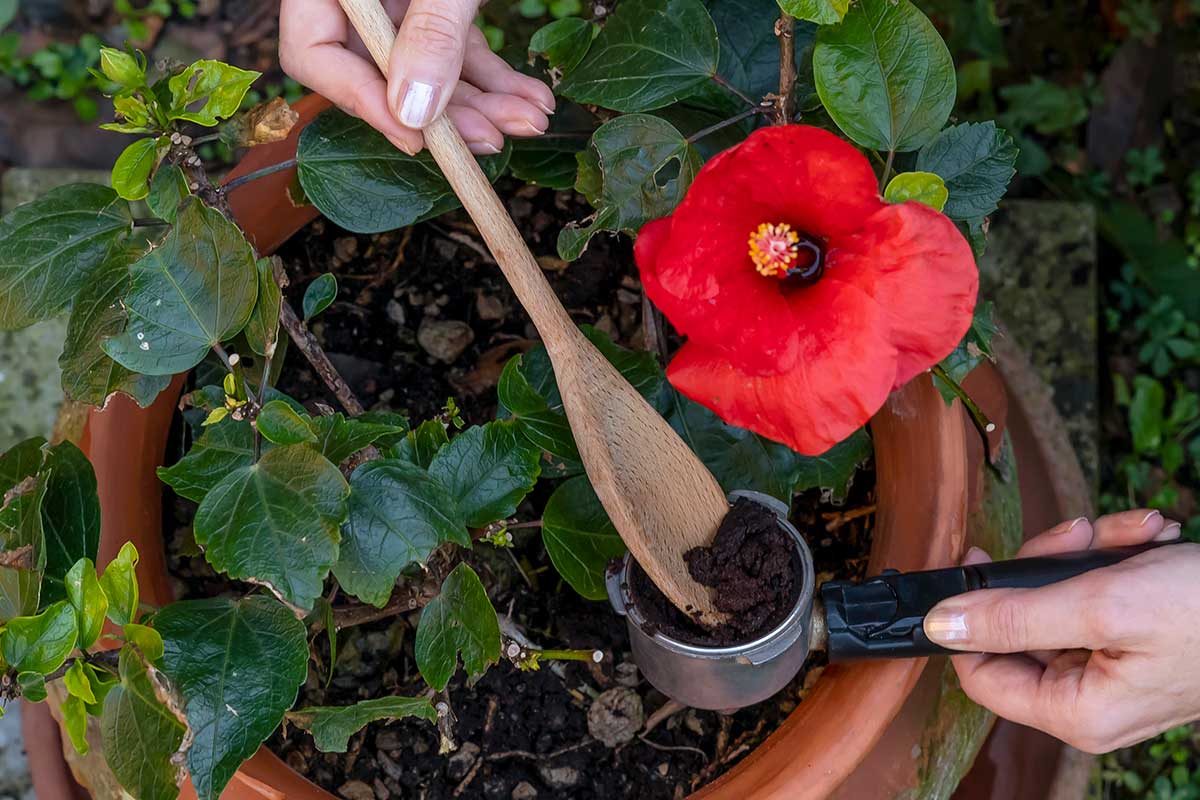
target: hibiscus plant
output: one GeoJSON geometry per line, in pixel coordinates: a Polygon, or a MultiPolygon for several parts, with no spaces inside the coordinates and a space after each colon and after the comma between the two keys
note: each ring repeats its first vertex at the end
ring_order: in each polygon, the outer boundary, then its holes
{"type": "MultiPolygon", "coordinates": [[[[586,598],[602,600],[604,564],[625,551],[583,472],[544,348],[516,356],[499,377],[497,419],[466,428],[453,400],[436,420],[413,421],[393,411],[365,411],[306,326],[337,294],[332,274],[312,282],[299,316],[284,297],[286,269],[255,250],[231,215],[228,196],[259,176],[295,165],[303,197],[345,230],[368,234],[412,225],[454,209],[455,197],[428,155],[405,156],[364,123],[334,108],[303,129],[294,160],[216,186],[196,150],[204,140],[247,146],[282,138],[296,119],[282,103],[240,111],[256,73],[213,61],[150,67],[141,53],[104,49],[100,72],[116,87],[114,130],[137,136],[114,165],[111,186],[71,185],[53,191],[0,219],[0,331],[21,328],[70,310],[61,364],[64,393],[76,402],[102,406],[118,392],[147,407],[183,372],[193,376],[183,407],[190,446],[159,477],[179,495],[197,503],[194,539],[213,568],[244,586],[242,595],[147,606],[140,602],[134,546],[97,571],[100,509],[92,466],[74,444],[27,440],[0,456],[0,653],[7,692],[37,702],[61,678],[65,728],[78,750],[87,749],[87,717],[99,717],[106,761],[129,793],[144,800],[176,797],[178,770],[186,766],[201,799],[212,800],[285,717],[311,730],[320,749],[344,750],[351,734],[372,720],[416,715],[436,724],[458,662],[474,677],[504,656],[526,669],[547,658],[591,658],[510,641],[464,551],[472,547],[508,547],[518,508],[540,519],[541,540],[564,581],[586,598]],[[421,609],[414,651],[427,693],[365,701],[349,708],[293,708],[319,634],[333,652],[347,605],[396,613],[421,609]],[[287,349],[311,363],[344,408],[317,414],[273,387],[287,349]],[[540,478],[554,483],[544,509],[521,506],[540,478]]],[[[602,19],[558,19],[532,37],[528,69],[543,71],[561,99],[551,132],[480,160],[488,175],[583,194],[595,213],[561,230],[557,253],[573,261],[597,234],[629,233],[646,295],[686,340],[665,369],[656,354],[622,349],[597,329],[584,332],[688,442],[727,489],[755,488],[785,500],[818,486],[836,497],[872,451],[864,426],[892,390],[912,380],[935,380],[949,402],[958,397],[987,425],[957,382],[987,354],[993,323],[975,294],[988,220],[1012,175],[1017,149],[994,123],[950,122],[957,84],[950,54],[930,20],[903,0],[623,0],[602,19]]]]}

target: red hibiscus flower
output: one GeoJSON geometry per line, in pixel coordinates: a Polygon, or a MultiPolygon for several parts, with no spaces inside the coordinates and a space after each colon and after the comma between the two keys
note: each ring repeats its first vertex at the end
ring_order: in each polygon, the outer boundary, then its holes
{"type": "Polygon", "coordinates": [[[920,203],[887,204],[881,199],[869,161],[852,146],[829,132],[807,125],[761,128],[738,145],[716,156],[702,168],[673,215],[644,225],[634,251],[646,293],[688,340],[669,365],[668,378],[677,389],[732,423],[811,455],[822,453],[864,424],[883,404],[889,393],[947,356],[970,328],[979,277],[969,245],[948,218],[920,203]]]}

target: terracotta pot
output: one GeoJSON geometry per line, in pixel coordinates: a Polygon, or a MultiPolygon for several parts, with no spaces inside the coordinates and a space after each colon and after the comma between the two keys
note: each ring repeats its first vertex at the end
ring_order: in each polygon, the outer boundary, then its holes
{"type": "MultiPolygon", "coordinates": [[[[947,407],[929,380],[917,379],[895,394],[872,421],[877,467],[879,513],[869,568],[873,573],[887,567],[914,570],[956,563],[964,548],[968,491],[968,461],[964,417],[958,405],[947,407]]],[[[814,691],[775,733],[740,764],[693,797],[711,799],[822,798],[832,793],[873,749],[907,699],[925,668],[924,659],[832,666],[825,671],[814,691]]],[[[104,411],[92,410],[82,446],[97,470],[103,513],[100,563],[113,556],[125,540],[133,540],[141,553],[139,574],[148,602],[165,603],[171,599],[166,577],[161,528],[161,486],[156,478],[178,392],[178,383],[146,411],[118,397],[104,411]]],[[[262,252],[270,252],[317,215],[312,208],[295,209],[285,193],[293,174],[290,170],[247,184],[230,197],[235,215],[262,252]]],[[[241,770],[223,795],[226,800],[332,798],[297,774],[264,747],[241,770]]],[[[288,141],[254,149],[232,174],[239,175],[293,157],[298,129],[288,141]]],[[[296,106],[305,123],[329,105],[322,99],[310,96],[296,106]]],[[[183,797],[195,798],[189,782],[185,784],[183,797]]]]}

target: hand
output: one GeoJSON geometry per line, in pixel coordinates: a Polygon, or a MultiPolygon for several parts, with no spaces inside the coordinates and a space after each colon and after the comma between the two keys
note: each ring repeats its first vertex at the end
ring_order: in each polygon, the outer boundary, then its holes
{"type": "MultiPolygon", "coordinates": [[[[1182,544],[1143,553],[1120,563],[1041,588],[980,590],[943,601],[927,615],[924,626],[930,639],[948,648],[990,653],[954,656],[952,660],[967,696],[1003,717],[1040,729],[1084,751],[1098,753],[1124,747],[1200,716],[1200,582],[1200,544],[1182,544]]],[[[1155,511],[1140,510],[1105,516],[1091,524],[1084,518],[1062,524],[1025,543],[1018,558],[1175,539],[1181,528],[1155,511]]],[[[982,563],[990,560],[983,551],[973,547],[964,563],[982,563]]]]}
{"type": "Polygon", "coordinates": [[[413,156],[424,146],[421,130],[445,110],[473,152],[480,154],[498,153],[504,145],[503,135],[536,136],[546,131],[555,103],[553,93],[544,83],[515,71],[503,59],[491,52],[481,31],[473,23],[480,0],[386,0],[385,8],[400,28],[386,80],[379,71],[336,0],[283,0],[280,17],[280,64],[287,74],[379,130],[397,147],[413,156]]]}

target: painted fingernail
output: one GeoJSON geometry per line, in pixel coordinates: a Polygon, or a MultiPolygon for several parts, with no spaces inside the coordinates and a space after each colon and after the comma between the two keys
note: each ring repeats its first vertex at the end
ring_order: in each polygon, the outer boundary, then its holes
{"type": "Polygon", "coordinates": [[[1162,516],[1158,510],[1152,510],[1144,516],[1140,524],[1141,527],[1145,527],[1157,518],[1161,518],[1162,516]]]}
{"type": "Polygon", "coordinates": [[[433,113],[436,103],[437,87],[420,81],[410,80],[406,81],[399,108],[396,112],[400,122],[407,127],[414,128],[422,128],[431,122],[433,113]]]}
{"type": "Polygon", "coordinates": [[[962,643],[967,641],[969,637],[965,613],[959,610],[936,608],[925,617],[923,628],[930,641],[941,644],[962,643]]]}
{"type": "Polygon", "coordinates": [[[1171,522],[1166,525],[1158,534],[1153,537],[1152,541],[1160,542],[1171,541],[1180,537],[1182,529],[1181,524],[1177,522],[1171,522]]]}

